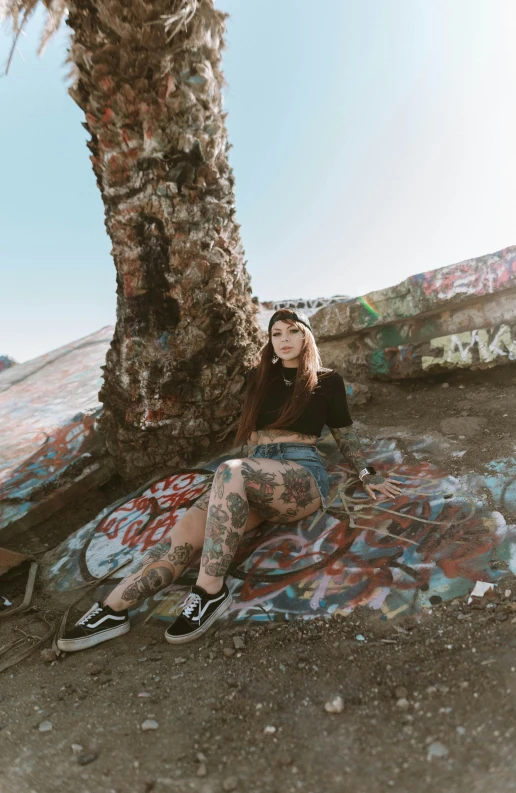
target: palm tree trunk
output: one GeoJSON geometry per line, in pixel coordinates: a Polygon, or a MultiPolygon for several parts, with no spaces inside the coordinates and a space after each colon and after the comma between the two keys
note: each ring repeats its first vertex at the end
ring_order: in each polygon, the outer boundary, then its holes
{"type": "Polygon", "coordinates": [[[108,352],[100,398],[104,405],[102,425],[109,449],[124,477],[139,480],[165,467],[183,467],[219,449],[219,439],[234,422],[240,410],[244,371],[252,364],[263,338],[258,326],[234,206],[234,180],[227,156],[229,148],[222,105],[220,60],[226,16],[215,9],[211,0],[72,0],[67,23],[74,31],[70,57],[78,73],[71,95],[85,113],[92,164],[105,206],[105,220],[117,273],[117,323],[113,341],[108,352]]]}

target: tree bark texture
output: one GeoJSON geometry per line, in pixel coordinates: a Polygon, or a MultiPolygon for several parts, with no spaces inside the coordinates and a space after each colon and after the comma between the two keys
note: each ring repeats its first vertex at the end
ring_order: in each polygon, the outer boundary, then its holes
{"type": "Polygon", "coordinates": [[[122,476],[140,480],[165,467],[180,468],[217,451],[240,412],[244,372],[253,364],[264,338],[258,325],[234,207],[234,178],[228,162],[228,146],[222,95],[223,80],[220,65],[226,16],[213,8],[213,0],[79,0],[69,3],[68,23],[74,32],[70,57],[78,73],[71,95],[85,113],[92,164],[105,206],[105,220],[117,273],[117,321],[113,342],[108,352],[100,398],[104,405],[102,424],[108,447],[122,476]],[[187,25],[171,34],[170,18],[185,7],[196,10],[187,25]]]}

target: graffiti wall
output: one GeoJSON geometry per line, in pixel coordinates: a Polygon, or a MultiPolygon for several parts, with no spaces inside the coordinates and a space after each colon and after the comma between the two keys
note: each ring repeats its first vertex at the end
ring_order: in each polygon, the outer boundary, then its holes
{"type": "Polygon", "coordinates": [[[91,454],[94,446],[95,424],[99,409],[98,395],[103,365],[113,329],[107,328],[41,357],[5,370],[0,377],[0,421],[2,428],[0,439],[0,531],[5,535],[9,526],[20,521],[29,526],[29,513],[37,514],[43,500],[47,502],[54,490],[62,500],[62,489],[72,485],[71,474],[80,478],[82,489],[86,486],[88,472],[95,473],[97,482],[98,472],[92,465],[91,454]]]}
{"type": "Polygon", "coordinates": [[[512,326],[503,324],[499,326],[486,329],[476,329],[431,340],[431,354],[422,357],[421,362],[423,369],[430,370],[438,365],[442,367],[459,368],[470,368],[477,365],[516,360],[516,324],[512,326]]]}
{"type": "Polygon", "coordinates": [[[336,295],[331,297],[306,298],[288,299],[277,301],[273,301],[263,302],[260,304],[263,309],[274,311],[285,308],[298,309],[304,312],[308,316],[323,307],[337,303],[344,302],[350,299],[349,296],[340,295],[336,295]]]}
{"type": "Polygon", "coordinates": [[[79,414],[62,427],[58,428],[34,454],[30,456],[0,481],[0,528],[3,538],[10,536],[13,526],[17,531],[31,526],[47,517],[85,489],[104,480],[102,475],[99,479],[100,464],[94,460],[91,453],[96,443],[97,412],[91,415],[79,414]],[[51,509],[48,502],[50,497],[53,503],[51,509]]]}
{"type": "Polygon", "coordinates": [[[266,331],[271,317],[278,310],[283,308],[298,309],[303,312],[306,316],[311,317],[314,313],[327,306],[337,303],[341,303],[349,300],[349,297],[336,295],[329,298],[314,298],[306,299],[302,298],[296,299],[288,299],[281,301],[269,301],[258,303],[259,307],[258,320],[261,328],[266,331]]]}
{"type": "MultiPolygon", "coordinates": [[[[411,614],[469,592],[477,579],[494,581],[510,569],[516,573],[516,525],[516,512],[508,512],[507,487],[499,496],[496,511],[489,508],[475,492],[489,481],[494,493],[499,486],[496,464],[492,476],[475,482],[463,482],[443,472],[424,458],[425,439],[404,439],[405,448],[419,458],[417,465],[405,463],[396,439],[386,438],[371,442],[367,454],[376,467],[403,481],[403,493],[393,501],[373,502],[366,497],[354,475],[327,441],[323,442],[331,484],[329,508],[288,527],[265,524],[243,540],[231,570],[230,583],[235,598],[229,618],[263,620],[351,613],[358,606],[368,606],[376,616],[387,620],[399,614],[411,614]]],[[[183,513],[211,485],[211,471],[232,454],[211,463],[209,468],[181,473],[155,482],[101,513],[96,519],[75,534],[59,548],[47,575],[51,584],[62,591],[93,581],[131,558],[133,565],[159,545],[183,513]]],[[[195,581],[194,568],[178,584],[142,603],[136,611],[164,620],[173,620],[175,606],[185,595],[187,583],[195,581]]],[[[101,591],[104,595],[124,572],[120,570],[101,591]]],[[[516,482],[516,461],[511,471],[516,482]]]]}
{"type": "Polygon", "coordinates": [[[388,379],[419,376],[455,368],[471,368],[498,365],[514,361],[516,338],[516,246],[497,253],[412,277],[395,286],[319,310],[311,320],[325,364],[338,369],[351,378],[366,374],[373,377],[388,379]]]}

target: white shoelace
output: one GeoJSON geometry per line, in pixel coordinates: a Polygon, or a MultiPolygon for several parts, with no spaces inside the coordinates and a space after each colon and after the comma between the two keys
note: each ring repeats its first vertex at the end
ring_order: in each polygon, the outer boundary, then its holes
{"type": "MultiPolygon", "coordinates": [[[[190,619],[192,619],[192,616],[195,609],[201,605],[201,597],[196,593],[190,593],[183,603],[181,607],[181,614],[190,619]]],[[[195,618],[199,621],[200,617],[195,618]]]]}
{"type": "Polygon", "coordinates": [[[86,624],[90,619],[96,616],[102,612],[103,608],[100,606],[96,606],[91,610],[84,615],[76,624],[78,626],[82,626],[86,624]]]}

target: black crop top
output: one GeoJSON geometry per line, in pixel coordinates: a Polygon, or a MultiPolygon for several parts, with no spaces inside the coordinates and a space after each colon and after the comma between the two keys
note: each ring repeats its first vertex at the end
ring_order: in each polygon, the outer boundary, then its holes
{"type": "MultiPolygon", "coordinates": [[[[352,424],[347,402],[345,385],[342,376],[336,372],[329,369],[323,369],[318,372],[319,377],[317,386],[312,393],[309,401],[299,418],[287,427],[281,428],[297,433],[319,437],[324,425],[334,428],[344,427],[352,424]]],[[[272,380],[261,406],[256,423],[256,430],[264,429],[276,420],[285,401],[293,386],[286,386],[283,380],[282,373],[278,372],[277,376],[272,380]]],[[[297,368],[283,368],[281,370],[289,380],[295,380],[297,368]]]]}

